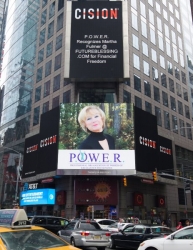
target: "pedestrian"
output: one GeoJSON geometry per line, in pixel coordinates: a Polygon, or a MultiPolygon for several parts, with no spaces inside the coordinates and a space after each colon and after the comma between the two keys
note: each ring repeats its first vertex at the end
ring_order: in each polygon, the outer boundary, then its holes
{"type": "Polygon", "coordinates": [[[180,222],[178,222],[178,224],[176,228],[178,230],[182,228],[183,228],[182,223],[180,222]]]}
{"type": "Polygon", "coordinates": [[[167,227],[166,221],[164,219],[161,224],[161,226],[167,227]]]}
{"type": "Polygon", "coordinates": [[[188,218],[185,222],[186,227],[187,226],[190,226],[190,222],[188,218]]]}
{"type": "Polygon", "coordinates": [[[121,218],[119,218],[118,227],[118,231],[120,231],[122,227],[122,223],[125,221],[121,218]]]}

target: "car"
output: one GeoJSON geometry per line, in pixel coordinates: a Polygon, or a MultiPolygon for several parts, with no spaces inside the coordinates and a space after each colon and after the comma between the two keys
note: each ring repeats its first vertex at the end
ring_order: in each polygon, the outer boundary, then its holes
{"type": "MultiPolygon", "coordinates": [[[[119,232],[118,226],[118,222],[116,222],[112,224],[107,227],[107,230],[111,232],[112,233],[110,234],[115,233],[119,232]]],[[[134,224],[132,223],[120,223],[120,229],[122,230],[128,225],[134,226],[134,224]]]]}
{"type": "Polygon", "coordinates": [[[109,219],[95,219],[96,222],[100,224],[98,225],[100,225],[102,229],[107,229],[109,225],[110,225],[116,222],[115,220],[109,219]]]}
{"type": "Polygon", "coordinates": [[[36,226],[31,225],[27,217],[27,215],[24,209],[0,209],[0,250],[37,250],[41,249],[52,250],[81,250],[72,246],[56,235],[49,231],[43,228],[36,226]]]}
{"type": "Polygon", "coordinates": [[[140,243],[147,239],[149,239],[157,237],[164,237],[164,234],[161,233],[161,228],[163,228],[162,226],[158,226],[156,227],[160,229],[156,231],[155,225],[154,227],[147,225],[137,224],[139,225],[130,225],[126,226],[123,230],[121,230],[117,233],[111,234],[109,248],[113,249],[117,247],[121,247],[133,249],[137,249],[139,247],[140,243]]]}
{"type": "Polygon", "coordinates": [[[170,249],[181,250],[183,249],[188,250],[192,250],[193,248],[193,227],[192,225],[183,228],[174,232],[168,236],[167,237],[151,239],[152,240],[147,240],[142,242],[139,247],[138,250],[172,250],[170,249]]]}
{"type": "Polygon", "coordinates": [[[101,229],[100,225],[95,221],[93,220],[74,220],[76,221],[71,221],[64,229],[59,231],[58,234],[59,236],[72,245],[78,247],[82,248],[89,247],[95,247],[99,250],[105,250],[105,248],[109,245],[110,241],[110,232],[106,230],[101,229]]]}
{"type": "Polygon", "coordinates": [[[69,222],[69,220],[65,218],[61,217],[45,215],[33,215],[35,216],[30,217],[32,216],[28,217],[28,218],[31,224],[34,225],[43,227],[48,230],[56,234],[57,234],[59,230],[63,229],[69,222]]]}

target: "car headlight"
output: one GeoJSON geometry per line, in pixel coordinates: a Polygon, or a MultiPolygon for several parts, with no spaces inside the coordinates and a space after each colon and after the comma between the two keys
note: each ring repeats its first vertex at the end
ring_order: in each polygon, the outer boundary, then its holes
{"type": "Polygon", "coordinates": [[[139,245],[142,246],[146,245],[145,244],[145,242],[143,242],[139,245]]]}

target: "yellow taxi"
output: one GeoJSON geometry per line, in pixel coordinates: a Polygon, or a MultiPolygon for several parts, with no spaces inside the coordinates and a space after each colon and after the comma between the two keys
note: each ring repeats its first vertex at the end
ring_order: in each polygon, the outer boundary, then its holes
{"type": "Polygon", "coordinates": [[[41,249],[46,250],[81,250],[69,244],[59,237],[51,232],[43,228],[36,226],[32,226],[29,221],[26,213],[24,209],[2,209],[0,212],[0,250],[37,250],[41,249]]]}

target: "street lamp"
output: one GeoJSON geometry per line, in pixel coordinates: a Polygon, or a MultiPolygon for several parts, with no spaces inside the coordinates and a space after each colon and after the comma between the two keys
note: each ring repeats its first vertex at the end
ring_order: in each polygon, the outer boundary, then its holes
{"type": "Polygon", "coordinates": [[[3,148],[11,150],[17,153],[18,155],[19,153],[19,162],[17,167],[16,165],[16,183],[15,194],[15,198],[14,196],[15,201],[17,200],[18,188],[19,181],[20,171],[19,173],[21,164],[21,158],[22,156],[20,152],[12,148],[4,146],[0,147],[1,148],[3,148]]]}

